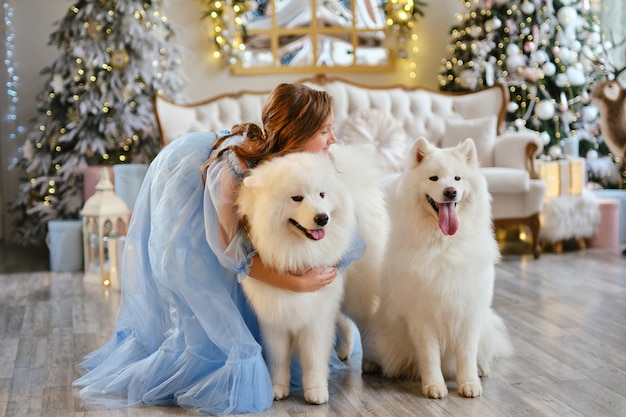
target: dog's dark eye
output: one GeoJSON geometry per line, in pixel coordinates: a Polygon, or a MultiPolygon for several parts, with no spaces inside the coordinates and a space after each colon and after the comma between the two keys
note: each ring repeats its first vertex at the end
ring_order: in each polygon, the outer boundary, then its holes
{"type": "Polygon", "coordinates": [[[293,201],[298,202],[300,202],[304,200],[303,196],[296,195],[298,196],[293,196],[291,197],[293,201]]]}
{"type": "Polygon", "coordinates": [[[438,181],[438,176],[433,176],[429,177],[429,180],[434,182],[438,181]]]}
{"type": "Polygon", "coordinates": [[[460,181],[461,180],[460,176],[455,176],[455,181],[460,181]]]}
{"type": "Polygon", "coordinates": [[[319,194],[322,199],[325,198],[325,192],[322,192],[319,194]]]}

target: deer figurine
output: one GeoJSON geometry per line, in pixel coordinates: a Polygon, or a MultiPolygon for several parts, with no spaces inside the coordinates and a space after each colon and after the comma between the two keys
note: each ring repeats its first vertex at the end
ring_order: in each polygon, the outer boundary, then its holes
{"type": "MultiPolygon", "coordinates": [[[[601,46],[604,53],[603,59],[596,58],[592,60],[595,65],[606,68],[603,61],[608,61],[608,66],[612,68],[612,72],[606,71],[608,79],[592,86],[591,91],[591,100],[598,108],[600,112],[600,127],[606,144],[615,157],[620,158],[622,163],[626,163],[626,90],[619,80],[620,74],[626,70],[626,66],[619,69],[611,61],[611,53],[606,48],[603,42],[601,46]]],[[[614,48],[619,48],[626,44],[626,38],[617,44],[613,40],[611,35],[611,43],[614,48]]]]}
{"type": "Polygon", "coordinates": [[[617,157],[621,158],[622,162],[626,161],[626,90],[617,78],[626,68],[625,67],[615,72],[615,77],[610,80],[603,81],[594,85],[591,91],[591,97],[592,101],[598,108],[600,112],[600,127],[603,134],[604,141],[612,153],[617,157]]]}
{"type": "MultiPolygon", "coordinates": [[[[620,82],[618,78],[621,73],[626,70],[626,66],[619,69],[612,65],[613,69],[612,78],[595,84],[591,89],[591,101],[598,107],[600,114],[600,126],[603,136],[604,141],[609,149],[616,157],[620,158],[622,164],[626,165],[626,89],[620,82]]],[[[626,256],[626,249],[621,253],[626,256]]]]}

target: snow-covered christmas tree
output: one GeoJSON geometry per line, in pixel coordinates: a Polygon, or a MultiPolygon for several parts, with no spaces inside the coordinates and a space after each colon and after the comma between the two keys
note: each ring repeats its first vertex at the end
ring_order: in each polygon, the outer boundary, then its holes
{"type": "Polygon", "coordinates": [[[459,24],[451,30],[450,58],[446,59],[439,77],[440,89],[448,91],[459,91],[480,89],[501,81],[507,84],[511,95],[506,121],[510,129],[531,129],[541,135],[545,144],[545,152],[557,157],[562,152],[577,154],[579,141],[591,136],[598,119],[597,109],[591,104],[587,88],[599,75],[592,61],[600,45],[601,38],[599,22],[587,0],[465,0],[463,13],[459,16],[459,24]]]}
{"type": "Polygon", "coordinates": [[[83,202],[83,170],[90,165],[125,163],[148,163],[159,150],[159,135],[154,117],[152,97],[160,92],[172,98],[178,98],[183,86],[182,79],[176,70],[181,64],[182,48],[174,43],[175,29],[161,12],[160,1],[140,0],[80,0],[71,6],[50,37],[49,44],[54,45],[61,51],[61,56],[41,72],[48,78],[39,96],[37,114],[12,167],[22,169],[25,174],[16,198],[8,207],[13,213],[14,238],[25,245],[42,242],[49,219],[77,218],[83,202]]]}

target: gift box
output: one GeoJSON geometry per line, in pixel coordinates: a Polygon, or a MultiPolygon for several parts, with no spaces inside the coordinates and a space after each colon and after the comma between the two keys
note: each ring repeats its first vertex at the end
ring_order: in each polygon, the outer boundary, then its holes
{"type": "Polygon", "coordinates": [[[570,159],[555,160],[551,161],[539,159],[535,161],[536,170],[539,176],[546,181],[546,199],[553,197],[567,195],[581,195],[585,186],[586,181],[585,158],[568,158],[570,159]]]}
{"type": "Polygon", "coordinates": [[[617,210],[618,223],[614,226],[618,228],[619,242],[621,244],[626,244],[626,190],[620,189],[602,189],[600,190],[595,190],[594,193],[598,198],[613,199],[620,201],[617,210]]]}

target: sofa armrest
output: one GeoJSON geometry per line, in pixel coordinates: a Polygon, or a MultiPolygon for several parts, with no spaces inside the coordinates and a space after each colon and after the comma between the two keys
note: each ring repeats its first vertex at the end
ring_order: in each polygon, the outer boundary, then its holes
{"type": "Polygon", "coordinates": [[[543,143],[540,137],[534,133],[524,132],[507,132],[497,137],[494,147],[494,166],[499,167],[505,167],[521,169],[525,169],[530,173],[530,177],[534,179],[539,178],[535,170],[534,163],[535,157],[541,153],[543,149],[543,143]]]}

